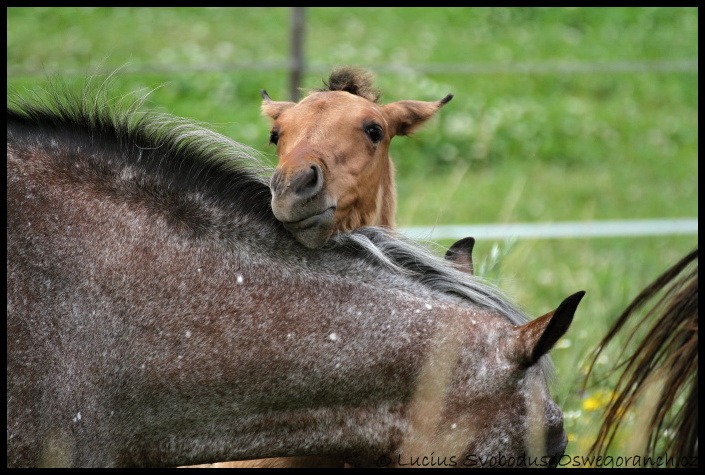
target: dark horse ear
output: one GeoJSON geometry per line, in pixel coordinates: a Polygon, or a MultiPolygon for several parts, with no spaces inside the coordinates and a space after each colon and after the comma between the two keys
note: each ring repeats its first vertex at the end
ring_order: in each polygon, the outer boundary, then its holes
{"type": "Polygon", "coordinates": [[[521,326],[515,327],[514,331],[518,333],[519,349],[517,356],[520,363],[528,367],[536,363],[540,357],[547,353],[566,332],[571,323],[576,309],[585,293],[584,291],[580,291],[564,299],[557,309],[521,326]]]}
{"type": "Polygon", "coordinates": [[[445,255],[445,258],[459,266],[459,269],[470,274],[474,274],[474,267],[472,257],[472,253],[475,243],[475,239],[472,237],[466,237],[454,243],[448,250],[445,255]]]}

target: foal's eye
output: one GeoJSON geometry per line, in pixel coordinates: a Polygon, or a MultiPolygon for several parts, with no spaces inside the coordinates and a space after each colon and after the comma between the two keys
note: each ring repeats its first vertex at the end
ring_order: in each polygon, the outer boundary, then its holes
{"type": "Polygon", "coordinates": [[[275,145],[277,144],[279,139],[279,135],[278,131],[272,130],[270,133],[270,137],[269,141],[270,143],[275,145]]]}
{"type": "Polygon", "coordinates": [[[383,131],[381,126],[377,124],[369,124],[364,126],[364,132],[374,144],[378,143],[382,140],[383,136],[383,131]]]}

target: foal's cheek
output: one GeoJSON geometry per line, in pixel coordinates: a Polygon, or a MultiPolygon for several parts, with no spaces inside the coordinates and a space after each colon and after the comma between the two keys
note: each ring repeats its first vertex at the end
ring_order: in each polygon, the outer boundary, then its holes
{"type": "Polygon", "coordinates": [[[387,163],[389,159],[383,150],[378,149],[367,153],[350,154],[345,162],[341,166],[341,171],[357,181],[350,184],[357,186],[364,186],[369,182],[376,183],[379,177],[382,172],[383,166],[387,163]],[[361,181],[362,178],[369,181],[361,181]]]}

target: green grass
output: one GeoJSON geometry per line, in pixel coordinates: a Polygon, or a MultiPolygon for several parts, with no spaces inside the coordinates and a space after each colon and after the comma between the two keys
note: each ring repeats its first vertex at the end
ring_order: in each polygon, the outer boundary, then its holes
{"type": "MultiPolygon", "coordinates": [[[[404,99],[437,100],[452,92],[456,97],[416,136],[395,138],[391,150],[398,170],[399,226],[474,223],[693,217],[698,213],[698,68],[665,67],[678,60],[698,64],[698,9],[691,8],[307,8],[305,87],[318,87],[331,66],[342,64],[368,66],[377,73],[383,103],[404,99]],[[447,68],[470,64],[476,74],[460,74],[447,68]],[[565,72],[561,70],[592,65],[593,72],[565,72]],[[389,65],[408,65],[394,71],[389,65]]],[[[266,88],[273,99],[286,100],[289,8],[8,8],[8,85],[21,91],[45,85],[47,73],[77,84],[96,71],[109,72],[126,65],[114,82],[115,94],[158,88],[150,95],[149,107],[212,124],[215,129],[260,151],[274,164],[274,150],[268,146],[268,123],[259,113],[260,89],[266,88]],[[261,63],[259,70],[242,66],[261,63]]],[[[584,402],[610,387],[597,387],[588,394],[578,393],[587,355],[628,302],[647,284],[697,244],[697,236],[662,236],[658,237],[518,241],[503,253],[490,274],[520,305],[536,316],[555,308],[564,297],[578,290],[588,291],[569,332],[552,354],[559,373],[553,393],[566,412],[566,426],[572,441],[569,451],[586,449],[600,412],[586,409],[584,402]]],[[[489,260],[496,242],[477,242],[476,262],[489,260]]],[[[615,352],[607,352],[606,361],[614,362],[615,352]]]]}
{"type": "MultiPolygon", "coordinates": [[[[668,267],[683,257],[683,251],[697,248],[697,238],[692,236],[540,240],[522,240],[515,242],[477,242],[474,253],[476,267],[488,269],[488,276],[493,279],[531,314],[537,316],[553,310],[562,299],[579,290],[586,290],[586,294],[579,306],[569,331],[551,352],[558,376],[554,384],[552,395],[564,412],[564,425],[570,441],[567,453],[572,456],[585,456],[599,428],[603,408],[612,389],[613,377],[598,383],[619,360],[621,350],[628,347],[625,343],[626,333],[611,343],[599,360],[587,389],[582,391],[585,375],[598,341],[603,337],[608,327],[642,289],[657,277],[655,269],[663,263],[668,267]],[[496,260],[491,257],[496,253],[500,255],[496,260]]],[[[635,429],[631,420],[627,419],[624,430],[620,433],[610,451],[613,456],[638,455],[626,452],[635,429]]],[[[643,329],[651,326],[643,320],[638,326],[643,329]]],[[[641,312],[633,317],[635,323],[640,321],[641,312]]],[[[440,244],[451,245],[450,240],[440,244]]]]}

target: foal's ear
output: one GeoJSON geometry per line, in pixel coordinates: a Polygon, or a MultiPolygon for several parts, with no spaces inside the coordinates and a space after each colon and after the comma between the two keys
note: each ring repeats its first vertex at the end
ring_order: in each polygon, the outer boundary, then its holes
{"type": "Polygon", "coordinates": [[[383,105],[382,108],[385,112],[390,123],[390,132],[392,136],[397,135],[407,135],[412,133],[417,130],[426,121],[430,118],[442,107],[454,97],[450,94],[438,101],[434,102],[415,101],[409,100],[399,101],[383,105]]]}
{"type": "Polygon", "coordinates": [[[475,244],[475,239],[472,237],[466,237],[454,243],[448,250],[445,255],[445,258],[458,266],[460,270],[472,275],[474,274],[474,268],[472,256],[472,252],[475,244]]]}
{"type": "Polygon", "coordinates": [[[585,293],[583,290],[566,298],[555,311],[546,314],[528,323],[514,328],[519,344],[519,350],[517,357],[520,363],[528,367],[537,362],[539,358],[548,352],[565,333],[572,321],[576,309],[585,293]]]}
{"type": "Polygon", "coordinates": [[[263,100],[261,107],[261,110],[264,115],[269,116],[272,120],[276,120],[280,116],[282,112],[296,104],[294,102],[280,101],[273,101],[269,96],[265,90],[261,90],[261,93],[263,100]]]}

